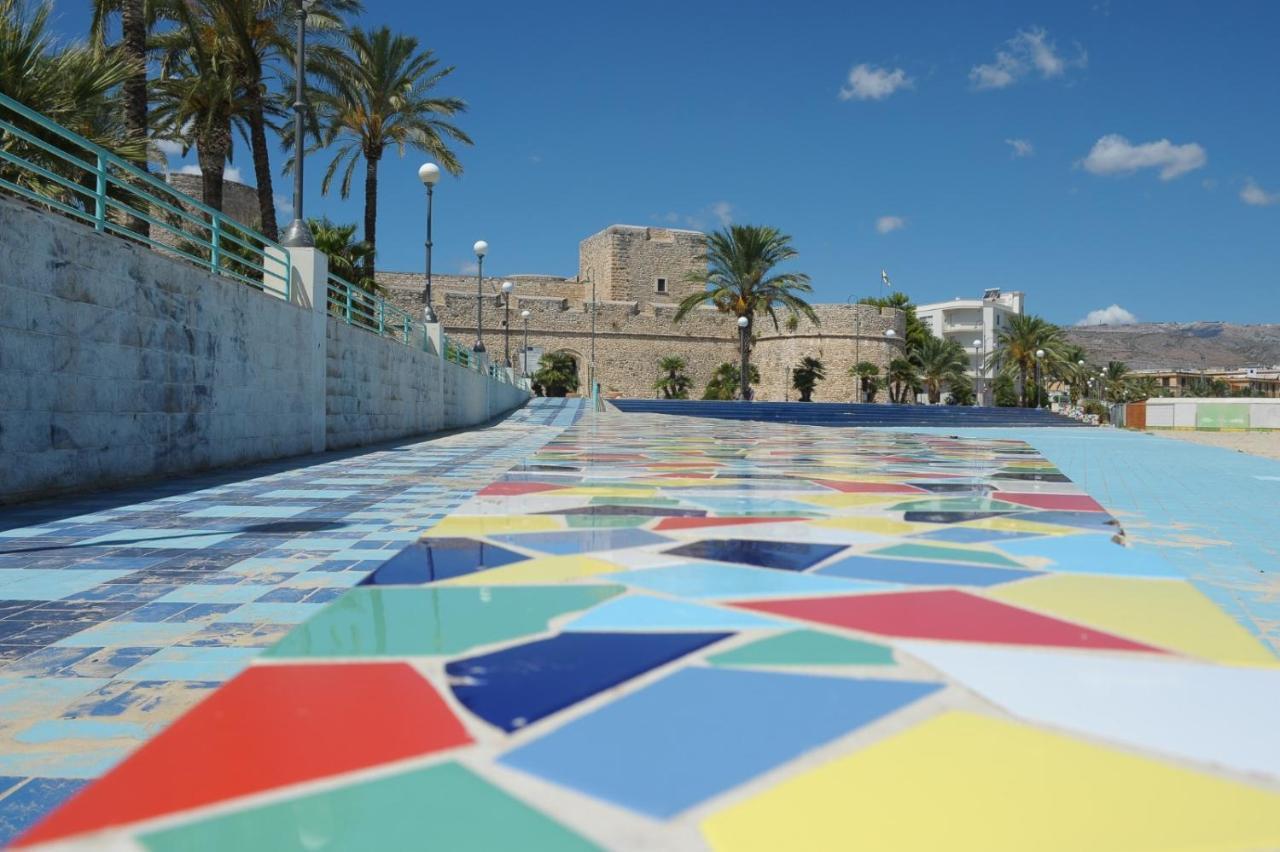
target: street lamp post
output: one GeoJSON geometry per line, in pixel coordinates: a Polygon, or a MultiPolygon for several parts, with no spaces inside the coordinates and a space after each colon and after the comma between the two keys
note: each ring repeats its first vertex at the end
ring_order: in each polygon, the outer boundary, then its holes
{"type": "MultiPolygon", "coordinates": [[[[893,328],[889,328],[884,331],[884,336],[891,346],[896,337],[896,333],[893,328]]],[[[885,387],[891,398],[889,402],[893,402],[892,397],[892,386],[889,382],[888,377],[888,371],[886,368],[886,383],[885,387]]]]}
{"type": "Polygon", "coordinates": [[[428,162],[423,164],[418,171],[418,176],[425,186],[427,194],[427,208],[425,254],[425,261],[424,322],[429,323],[437,323],[437,318],[434,311],[432,292],[432,255],[433,241],[432,232],[433,210],[433,193],[434,187],[440,176],[440,168],[433,163],[428,162]]]}
{"type": "Polygon", "coordinates": [[[477,257],[477,336],[472,352],[483,353],[487,350],[483,341],[483,301],[482,286],[483,276],[482,272],[483,266],[483,261],[489,247],[487,242],[482,239],[474,243],[473,249],[477,257]]]}
{"type": "Polygon", "coordinates": [[[982,339],[974,339],[973,344],[977,358],[977,362],[975,372],[975,384],[976,386],[975,395],[980,406],[985,402],[982,395],[984,378],[984,351],[982,339]]]}
{"type": "Polygon", "coordinates": [[[741,363],[740,392],[743,400],[750,400],[751,396],[749,377],[750,366],[747,346],[748,330],[750,323],[749,317],[741,316],[737,319],[740,341],[740,359],[741,363]]]}
{"type": "Polygon", "coordinates": [[[1035,369],[1034,374],[1035,406],[1038,410],[1041,406],[1041,363],[1046,351],[1042,349],[1037,349],[1034,354],[1035,356],[1035,369]]]}
{"type": "Polygon", "coordinates": [[[314,248],[314,238],[303,217],[304,119],[305,105],[305,41],[306,17],[317,0],[298,0],[296,7],[295,94],[293,106],[294,112],[294,176],[293,199],[294,218],[280,241],[285,247],[314,248]]]}
{"type": "Polygon", "coordinates": [[[512,367],[512,362],[510,354],[510,307],[511,295],[514,284],[510,281],[504,281],[501,286],[503,296],[504,308],[504,352],[505,364],[508,368],[512,367]]]}
{"type": "Polygon", "coordinates": [[[522,353],[522,375],[528,375],[528,355],[529,351],[528,338],[528,325],[531,312],[527,309],[521,311],[520,315],[524,323],[524,343],[522,353]]]}

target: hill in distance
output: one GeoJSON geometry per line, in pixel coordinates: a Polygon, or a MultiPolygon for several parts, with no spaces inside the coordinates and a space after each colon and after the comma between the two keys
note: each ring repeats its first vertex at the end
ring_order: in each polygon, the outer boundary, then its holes
{"type": "Polygon", "coordinates": [[[1192,323],[1144,323],[1103,326],[1074,326],[1065,329],[1068,339],[1084,348],[1095,362],[1122,361],[1131,369],[1173,369],[1196,370],[1232,369],[1248,367],[1272,367],[1280,364],[1280,324],[1243,325],[1218,322],[1196,322],[1192,323]]]}

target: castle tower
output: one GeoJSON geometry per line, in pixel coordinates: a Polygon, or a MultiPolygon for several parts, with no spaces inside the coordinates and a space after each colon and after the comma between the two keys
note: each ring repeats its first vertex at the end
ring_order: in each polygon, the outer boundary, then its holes
{"type": "MultiPolygon", "coordinates": [[[[700,288],[687,280],[690,275],[704,271],[705,265],[700,259],[705,252],[705,235],[698,231],[619,225],[613,225],[580,242],[579,276],[585,281],[594,280],[599,301],[627,301],[665,304],[676,303],[700,288]]],[[[590,298],[589,284],[583,298],[590,298]]]]}

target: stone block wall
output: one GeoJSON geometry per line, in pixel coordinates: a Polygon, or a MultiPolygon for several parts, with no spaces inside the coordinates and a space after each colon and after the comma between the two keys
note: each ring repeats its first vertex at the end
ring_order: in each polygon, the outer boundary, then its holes
{"type": "Polygon", "coordinates": [[[689,275],[705,270],[705,264],[700,259],[705,253],[706,236],[696,231],[621,225],[614,225],[583,240],[579,250],[579,273],[581,277],[596,280],[598,299],[642,302],[663,301],[678,302],[697,289],[697,285],[688,282],[689,275]],[[658,277],[666,280],[666,293],[660,293],[655,289],[658,277]]]}
{"type": "Polygon", "coordinates": [[[442,361],[433,354],[322,318],[310,305],[292,304],[236,282],[7,197],[0,197],[0,503],[187,472],[307,453],[324,446],[324,426],[332,424],[329,447],[343,447],[477,423],[520,404],[528,396],[518,388],[442,361]],[[321,365],[333,355],[340,380],[329,379],[321,365]]]}

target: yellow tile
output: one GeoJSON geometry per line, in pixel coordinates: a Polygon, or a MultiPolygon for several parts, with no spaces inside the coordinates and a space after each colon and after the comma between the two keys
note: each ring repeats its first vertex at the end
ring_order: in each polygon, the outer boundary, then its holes
{"type": "Polygon", "coordinates": [[[806,522],[814,526],[856,531],[892,536],[905,535],[935,528],[931,525],[906,522],[890,518],[874,516],[849,516],[845,517],[817,519],[806,522]]]}
{"type": "Polygon", "coordinates": [[[841,849],[1045,852],[1265,849],[1280,848],[1280,795],[1027,726],[963,712],[949,712],[867,748],[790,779],[714,815],[701,823],[705,836],[715,850],[841,849]]]}
{"type": "Polygon", "coordinates": [[[652,487],[643,487],[626,488],[607,486],[579,486],[555,491],[555,496],[581,496],[604,497],[641,497],[652,496],[657,490],[652,487]]]}
{"type": "Polygon", "coordinates": [[[599,559],[580,556],[552,556],[532,559],[454,578],[435,585],[469,585],[476,586],[551,583],[569,581],[601,574],[623,571],[624,567],[599,559]]]}
{"type": "Polygon", "coordinates": [[[480,536],[530,532],[538,532],[564,529],[561,519],[553,516],[523,515],[460,515],[446,517],[425,533],[426,537],[480,536]]]}
{"type": "Polygon", "coordinates": [[[1057,574],[1028,580],[989,590],[986,595],[1002,601],[1101,629],[1140,641],[1218,662],[1276,665],[1280,662],[1245,629],[1189,583],[1179,580],[1057,574]]]}
{"type": "Polygon", "coordinates": [[[1045,524],[1017,518],[997,517],[992,517],[966,522],[955,525],[975,528],[1008,532],[1023,532],[1038,535],[1064,535],[1081,533],[1081,529],[1049,524],[1045,524]]]}

